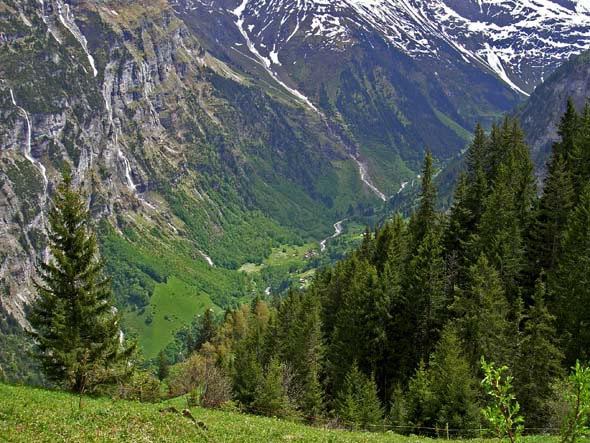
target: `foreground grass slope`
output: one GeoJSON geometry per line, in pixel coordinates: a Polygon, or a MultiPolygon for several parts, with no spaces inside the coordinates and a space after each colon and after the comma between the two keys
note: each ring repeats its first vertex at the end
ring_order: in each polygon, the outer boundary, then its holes
{"type": "MultiPolygon", "coordinates": [[[[36,443],[65,441],[70,443],[81,442],[282,442],[288,441],[315,442],[391,442],[410,443],[425,442],[429,440],[417,436],[405,437],[390,433],[371,433],[321,429],[272,418],[265,418],[199,408],[192,408],[193,417],[206,424],[207,430],[200,430],[188,419],[180,415],[159,412],[165,405],[143,404],[135,402],[115,401],[108,399],[84,399],[83,409],[79,411],[77,397],[61,392],[55,392],[25,387],[16,387],[0,384],[0,441],[9,443],[32,442],[36,443]]],[[[554,443],[558,441],[556,437],[526,437],[525,443],[554,443]]],[[[468,441],[491,443],[498,440],[473,439],[468,441]]]]}

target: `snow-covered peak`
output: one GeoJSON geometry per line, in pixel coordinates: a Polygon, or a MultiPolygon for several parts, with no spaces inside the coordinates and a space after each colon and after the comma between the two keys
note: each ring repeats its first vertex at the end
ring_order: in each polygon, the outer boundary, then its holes
{"type": "Polygon", "coordinates": [[[529,91],[564,60],[590,47],[590,0],[236,0],[232,3],[225,0],[185,0],[185,8],[198,3],[218,11],[223,8],[229,13],[237,16],[257,50],[274,64],[279,66],[282,51],[287,45],[305,41],[340,51],[366,37],[377,34],[390,45],[415,58],[440,57],[442,52],[453,52],[465,62],[483,65],[494,72],[514,89],[522,92],[529,91]]]}

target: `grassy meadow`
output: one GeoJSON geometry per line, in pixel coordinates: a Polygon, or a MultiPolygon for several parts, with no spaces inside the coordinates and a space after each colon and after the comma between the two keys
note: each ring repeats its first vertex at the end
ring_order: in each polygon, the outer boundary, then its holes
{"type": "MultiPolygon", "coordinates": [[[[268,418],[223,411],[191,408],[191,412],[195,419],[204,423],[207,429],[200,429],[189,419],[175,413],[160,413],[160,409],[173,405],[180,409],[185,407],[184,400],[174,400],[159,404],[150,404],[113,400],[105,398],[84,398],[82,411],[78,407],[78,398],[71,394],[24,387],[18,387],[0,384],[0,443],[43,443],[66,442],[70,443],[115,442],[168,442],[172,443],[203,442],[253,442],[257,443],[294,441],[307,442],[377,442],[426,443],[435,440],[414,436],[402,436],[389,432],[354,432],[343,430],[327,430],[274,418],[268,418]]],[[[523,438],[523,443],[558,443],[558,437],[534,436],[523,438]]],[[[463,442],[494,443],[500,440],[488,439],[470,439],[463,442]]]]}

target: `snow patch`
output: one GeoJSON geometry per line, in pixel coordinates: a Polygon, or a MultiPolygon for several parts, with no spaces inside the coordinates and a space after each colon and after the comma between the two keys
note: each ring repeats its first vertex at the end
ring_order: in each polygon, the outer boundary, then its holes
{"type": "Polygon", "coordinates": [[[246,44],[251,53],[255,56],[257,60],[272,78],[287,91],[309,107],[315,112],[319,113],[318,109],[313,104],[308,98],[299,91],[286,85],[270,68],[271,66],[271,61],[260,53],[250,38],[244,26],[245,19],[243,14],[247,6],[249,0],[243,0],[241,4],[233,11],[233,15],[237,16],[236,25],[240,33],[246,41],[246,44]]]}
{"type": "Polygon", "coordinates": [[[515,84],[512,81],[506,73],[502,63],[500,59],[488,43],[485,43],[485,48],[487,52],[487,60],[488,64],[498,75],[498,76],[514,90],[526,96],[530,95],[524,91],[519,87],[515,84]]]}

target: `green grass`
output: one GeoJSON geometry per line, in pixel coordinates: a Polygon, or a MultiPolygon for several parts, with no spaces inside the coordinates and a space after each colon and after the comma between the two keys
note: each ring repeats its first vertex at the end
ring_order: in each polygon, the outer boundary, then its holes
{"type": "Polygon", "coordinates": [[[458,135],[461,139],[465,140],[466,144],[470,142],[473,136],[471,132],[459,125],[459,124],[442,112],[441,112],[436,109],[434,109],[435,114],[440,121],[458,135]]]}
{"type": "MultiPolygon", "coordinates": [[[[207,426],[207,430],[197,429],[189,419],[177,414],[163,414],[158,411],[169,404],[146,404],[106,399],[83,398],[83,410],[78,410],[78,398],[70,394],[23,387],[16,387],[0,384],[0,441],[8,443],[43,443],[66,442],[70,443],[115,442],[121,443],[132,442],[203,442],[226,443],[233,442],[256,443],[296,441],[303,442],[369,442],[426,443],[434,440],[413,436],[401,436],[390,432],[384,433],[350,432],[342,430],[325,430],[274,418],[266,418],[229,412],[191,408],[192,415],[207,426]]],[[[522,439],[522,443],[557,443],[557,437],[527,437],[522,439]]],[[[500,442],[493,439],[470,439],[463,442],[491,443],[500,442]]],[[[185,407],[179,403],[177,407],[185,407]]]]}
{"type": "Polygon", "coordinates": [[[173,340],[175,333],[184,326],[190,325],[195,315],[201,313],[210,308],[220,312],[221,309],[213,303],[208,295],[198,291],[192,286],[173,276],[168,279],[166,283],[158,283],[148,305],[144,310],[136,312],[126,312],[124,319],[126,325],[138,332],[138,342],[146,358],[154,358],[160,350],[173,340]],[[145,321],[151,317],[151,321],[145,321]]]}
{"type": "Polygon", "coordinates": [[[246,273],[257,273],[266,267],[284,267],[298,269],[304,268],[308,260],[304,255],[310,251],[315,251],[315,253],[319,253],[319,242],[312,242],[301,245],[283,245],[273,248],[271,254],[259,265],[252,263],[245,263],[239,270],[246,273]]]}

